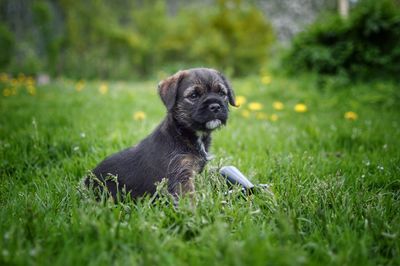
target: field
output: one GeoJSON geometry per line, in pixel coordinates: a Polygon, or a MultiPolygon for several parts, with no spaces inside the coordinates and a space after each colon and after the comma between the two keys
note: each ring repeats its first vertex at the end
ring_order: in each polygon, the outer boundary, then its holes
{"type": "Polygon", "coordinates": [[[12,80],[2,74],[0,102],[0,265],[326,265],[400,265],[400,91],[398,85],[389,82],[357,83],[339,88],[319,83],[311,76],[294,78],[267,76],[234,80],[233,85],[242,107],[231,110],[229,124],[215,133],[212,149],[215,158],[197,178],[197,208],[192,208],[188,199],[181,200],[179,207],[174,209],[166,195],[153,204],[148,197],[136,203],[97,202],[79,192],[79,181],[106,156],[134,144],[151,132],[164,116],[165,110],[156,92],[157,79],[147,82],[102,82],[59,79],[41,87],[25,76],[12,80]],[[222,165],[235,165],[255,183],[271,183],[275,198],[263,192],[244,198],[237,189],[229,196],[224,181],[216,172],[222,165]]]}

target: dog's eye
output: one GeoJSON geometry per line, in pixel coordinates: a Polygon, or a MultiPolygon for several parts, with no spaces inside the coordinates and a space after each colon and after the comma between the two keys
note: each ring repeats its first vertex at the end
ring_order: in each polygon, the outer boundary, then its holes
{"type": "Polygon", "coordinates": [[[200,96],[199,95],[197,92],[193,92],[192,95],[191,93],[189,97],[192,99],[196,99],[200,96]]]}
{"type": "Polygon", "coordinates": [[[219,95],[223,96],[227,96],[226,95],[225,91],[221,90],[217,93],[219,93],[219,95]]]}

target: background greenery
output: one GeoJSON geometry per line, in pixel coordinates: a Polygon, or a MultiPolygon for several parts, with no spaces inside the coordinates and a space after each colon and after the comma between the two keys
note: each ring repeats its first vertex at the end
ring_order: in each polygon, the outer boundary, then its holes
{"type": "Polygon", "coordinates": [[[295,38],[291,49],[285,59],[285,64],[292,72],[307,71],[314,71],[320,74],[331,75],[341,75],[350,79],[355,78],[369,79],[374,78],[400,78],[400,45],[400,5],[390,0],[375,1],[371,0],[365,0],[358,4],[350,14],[349,18],[345,20],[336,14],[325,14],[305,31],[295,38]]]}
{"type": "Polygon", "coordinates": [[[268,49],[273,39],[272,27],[261,11],[244,1],[219,0],[215,5],[204,5],[192,7],[183,5],[172,14],[168,12],[166,2],[161,0],[153,1],[109,1],[101,0],[75,1],[61,0],[57,1],[41,0],[39,1],[28,1],[26,5],[16,9],[28,17],[13,24],[17,24],[15,37],[10,29],[14,19],[10,18],[0,24],[0,49],[11,52],[3,54],[0,60],[0,69],[16,74],[20,73],[35,74],[41,72],[78,78],[142,79],[161,70],[173,71],[195,65],[205,65],[221,69],[234,75],[244,75],[259,70],[259,66],[266,61],[268,49]]]}

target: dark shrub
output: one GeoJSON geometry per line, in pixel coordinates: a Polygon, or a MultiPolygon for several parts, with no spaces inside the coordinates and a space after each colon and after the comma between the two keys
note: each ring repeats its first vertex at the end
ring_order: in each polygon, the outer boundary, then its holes
{"type": "Polygon", "coordinates": [[[375,1],[371,0],[363,0],[352,11],[349,18],[345,20],[336,15],[325,16],[317,21],[304,32],[300,34],[294,39],[292,47],[284,61],[289,68],[293,71],[305,70],[312,71],[322,74],[334,75],[341,74],[351,77],[365,78],[386,77],[400,78],[400,9],[392,0],[375,1]]]}
{"type": "Polygon", "coordinates": [[[14,39],[12,34],[7,28],[4,24],[0,23],[0,51],[2,51],[0,54],[0,69],[4,69],[9,63],[11,61],[13,50],[14,43],[14,39]]]}

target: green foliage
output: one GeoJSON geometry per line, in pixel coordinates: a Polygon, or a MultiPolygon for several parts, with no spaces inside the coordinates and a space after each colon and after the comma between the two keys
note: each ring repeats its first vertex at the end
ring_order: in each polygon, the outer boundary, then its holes
{"type": "Polygon", "coordinates": [[[400,9],[393,1],[389,0],[378,1],[368,0],[363,0],[351,11],[349,19],[345,20],[336,15],[325,16],[315,23],[306,31],[302,33],[294,40],[293,45],[285,60],[286,65],[293,71],[304,70],[310,70],[322,74],[334,75],[341,74],[347,76],[363,78],[384,77],[390,77],[399,78],[400,68],[400,23],[400,9]]]}
{"type": "Polygon", "coordinates": [[[265,19],[262,13],[254,7],[245,5],[242,1],[219,1],[218,7],[207,13],[201,13],[196,10],[182,10],[173,22],[174,25],[163,41],[163,46],[166,50],[166,55],[169,61],[175,61],[179,63],[175,58],[187,62],[192,62],[192,64],[212,66],[230,72],[235,75],[243,75],[258,71],[262,63],[265,63],[268,49],[273,40],[272,27],[265,19]]]}
{"type": "MultiPolygon", "coordinates": [[[[70,77],[81,78],[141,78],[155,74],[161,70],[171,72],[185,67],[202,66],[215,67],[235,75],[244,75],[257,71],[266,60],[268,49],[273,40],[272,27],[261,12],[254,6],[239,0],[221,0],[215,5],[201,5],[197,7],[180,7],[175,14],[169,14],[166,0],[148,1],[114,1],[98,0],[78,1],[62,0],[56,1],[42,0],[32,3],[33,26],[26,26],[38,34],[33,40],[28,39],[24,42],[31,48],[22,51],[32,50],[39,61],[38,67],[27,72],[47,71],[54,75],[63,74],[70,77]]],[[[27,57],[22,57],[13,65],[22,67],[27,65],[27,57]]]]}
{"type": "MultiPolygon", "coordinates": [[[[59,58],[61,51],[61,46],[63,39],[63,32],[62,28],[58,28],[60,18],[56,17],[55,11],[57,7],[53,1],[39,0],[37,1],[26,1],[22,4],[13,6],[12,11],[8,14],[4,22],[16,31],[14,32],[15,40],[9,52],[7,53],[10,58],[7,65],[4,66],[3,70],[13,74],[23,73],[31,75],[41,72],[48,72],[53,75],[57,73],[59,58]],[[21,15],[22,19],[16,19],[21,15]]],[[[12,6],[12,3],[3,2],[2,9],[8,6],[12,6]]],[[[6,10],[1,11],[6,12],[6,10]]]]}
{"type": "Polygon", "coordinates": [[[37,52],[32,45],[28,42],[15,42],[14,51],[15,49],[15,55],[13,55],[9,64],[2,70],[15,75],[19,73],[24,73],[28,75],[35,75],[41,72],[45,69],[45,60],[39,56],[37,52]]]}
{"type": "Polygon", "coordinates": [[[48,71],[54,76],[57,72],[57,67],[59,56],[61,52],[61,46],[63,39],[57,31],[52,24],[56,22],[53,16],[52,9],[50,4],[51,3],[43,0],[41,1],[34,1],[32,8],[33,16],[33,20],[35,27],[39,33],[38,40],[40,49],[38,53],[41,57],[40,61],[41,60],[45,59],[45,65],[43,71],[48,71]]]}
{"type": "Polygon", "coordinates": [[[204,173],[196,176],[196,189],[197,207],[193,209],[187,198],[180,201],[179,208],[174,209],[166,197],[160,197],[153,205],[147,197],[141,201],[116,204],[109,202],[100,203],[79,194],[78,185],[84,175],[106,156],[136,143],[151,132],[165,115],[165,109],[156,93],[157,82],[108,82],[109,90],[105,95],[99,92],[100,82],[85,82],[82,90],[76,91],[75,82],[64,78],[47,85],[37,87],[36,93],[29,93],[29,78],[18,77],[15,94],[5,95],[4,91],[15,83],[15,77],[1,77],[0,88],[4,90],[0,98],[0,265],[362,265],[400,265],[400,181],[400,143],[399,106],[400,94],[397,83],[387,82],[351,85],[348,90],[319,90],[312,80],[298,76],[292,80],[273,77],[271,84],[263,85],[258,78],[232,80],[237,94],[248,99],[239,109],[232,109],[227,126],[213,134],[212,152],[216,158],[209,162],[204,173]],[[216,168],[224,165],[235,165],[255,183],[271,183],[276,199],[275,203],[266,193],[243,198],[237,190],[231,195],[224,195],[227,189],[222,178],[216,174],[216,168]],[[251,112],[251,119],[242,116],[242,112],[254,100],[264,105],[263,113],[278,115],[278,121],[257,120],[257,113],[251,112]],[[309,111],[305,113],[294,113],[293,106],[300,102],[306,104],[309,111]],[[356,121],[345,120],[343,113],[353,111],[360,115],[356,121]],[[132,114],[137,111],[146,112],[146,119],[138,121],[132,119],[132,114]],[[272,109],[273,101],[281,101],[285,108],[279,111],[272,109]]]}
{"type": "Polygon", "coordinates": [[[8,65],[11,60],[13,51],[14,44],[14,40],[13,35],[7,28],[3,23],[0,23],[0,51],[2,51],[0,54],[0,69],[3,69],[8,65]]]}

